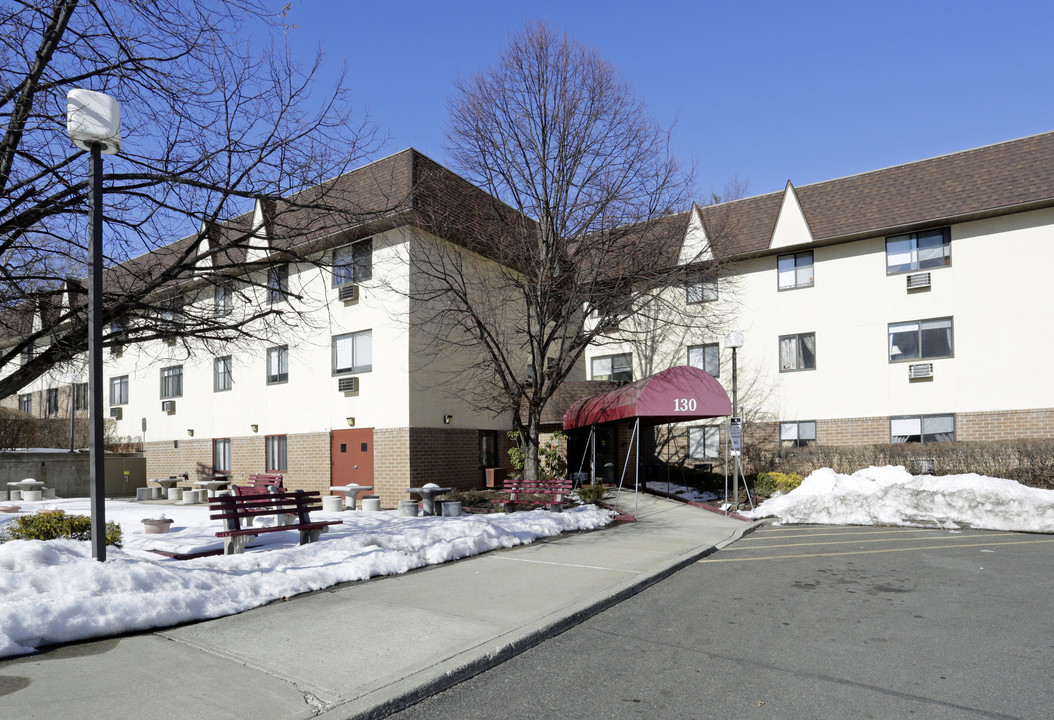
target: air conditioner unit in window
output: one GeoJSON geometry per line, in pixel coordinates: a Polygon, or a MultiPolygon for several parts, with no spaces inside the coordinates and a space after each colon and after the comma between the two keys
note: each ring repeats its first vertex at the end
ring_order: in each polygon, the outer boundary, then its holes
{"type": "Polygon", "coordinates": [[[358,299],[358,286],[353,284],[341,285],[339,289],[339,299],[345,303],[356,302],[358,299]]]}
{"type": "Polygon", "coordinates": [[[349,377],[347,378],[340,378],[338,381],[338,391],[346,393],[354,393],[359,391],[359,378],[355,377],[349,377]]]}
{"type": "Polygon", "coordinates": [[[906,279],[907,291],[931,287],[931,273],[927,272],[920,272],[907,275],[906,279]]]}
{"type": "Polygon", "coordinates": [[[161,405],[162,407],[162,411],[170,415],[175,413],[176,409],[176,402],[173,400],[169,400],[165,401],[162,401],[161,405]]]}
{"type": "Polygon", "coordinates": [[[109,410],[109,417],[117,420],[121,420],[123,416],[123,409],[120,407],[111,407],[109,410]]]}
{"type": "Polygon", "coordinates": [[[909,364],[909,379],[933,378],[933,364],[930,363],[909,364]]]}
{"type": "Polygon", "coordinates": [[[114,345],[116,346],[111,346],[110,351],[112,357],[119,358],[123,355],[123,347],[119,345],[114,345]]]}

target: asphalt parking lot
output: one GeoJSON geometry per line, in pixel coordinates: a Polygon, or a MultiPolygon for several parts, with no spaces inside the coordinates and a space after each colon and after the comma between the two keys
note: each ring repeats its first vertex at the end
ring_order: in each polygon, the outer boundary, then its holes
{"type": "Polygon", "coordinates": [[[767,526],[638,595],[490,671],[402,713],[399,718],[489,718],[499,706],[503,717],[762,718],[1048,718],[1051,714],[1050,678],[1054,672],[1054,571],[1054,536],[1015,533],[867,527],[767,526]]]}

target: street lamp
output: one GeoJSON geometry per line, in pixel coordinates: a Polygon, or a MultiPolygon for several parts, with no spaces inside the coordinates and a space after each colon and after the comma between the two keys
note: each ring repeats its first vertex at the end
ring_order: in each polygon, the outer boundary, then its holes
{"type": "Polygon", "coordinates": [[[93,557],[103,562],[106,558],[105,533],[105,468],[104,461],[102,355],[102,277],[103,265],[102,242],[103,213],[102,200],[102,154],[117,154],[120,150],[120,106],[116,100],[102,93],[81,89],[71,89],[67,96],[67,131],[75,146],[91,152],[90,188],[91,192],[91,228],[88,247],[89,270],[88,325],[90,448],[89,465],[92,521],[91,536],[93,557]]]}
{"type": "MultiPolygon", "coordinates": [[[[732,350],[732,415],[729,425],[729,435],[732,439],[733,454],[735,458],[733,487],[734,491],[734,504],[738,509],[739,501],[739,480],[742,473],[739,454],[741,445],[741,424],[738,418],[738,388],[737,365],[737,351],[744,345],[744,337],[741,331],[731,331],[726,334],[724,345],[732,350]],[[734,430],[736,436],[732,436],[734,430]]],[[[726,486],[725,501],[727,505],[727,464],[726,467],[726,486]]]]}

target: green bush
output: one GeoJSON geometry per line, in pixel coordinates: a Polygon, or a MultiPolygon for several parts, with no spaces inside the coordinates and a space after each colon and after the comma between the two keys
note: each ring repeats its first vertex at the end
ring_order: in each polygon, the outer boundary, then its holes
{"type": "MultiPolygon", "coordinates": [[[[68,515],[61,513],[44,513],[40,514],[21,516],[5,524],[0,535],[0,542],[11,540],[40,540],[69,539],[87,541],[91,540],[91,517],[82,515],[68,515]]],[[[105,539],[106,544],[121,548],[122,538],[122,530],[116,522],[108,522],[106,526],[105,539]]]]}
{"type": "Polygon", "coordinates": [[[595,504],[603,501],[606,496],[606,488],[603,484],[597,483],[595,484],[583,485],[578,488],[577,494],[580,501],[587,504],[595,504]]]}
{"type": "Polygon", "coordinates": [[[755,483],[755,492],[764,496],[771,496],[777,492],[786,493],[800,486],[803,480],[802,476],[796,473],[766,472],[758,473],[755,483]]]}

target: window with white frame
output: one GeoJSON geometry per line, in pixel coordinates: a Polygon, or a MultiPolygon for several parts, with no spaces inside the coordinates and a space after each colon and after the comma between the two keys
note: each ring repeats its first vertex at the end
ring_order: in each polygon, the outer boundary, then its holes
{"type": "Polygon", "coordinates": [[[718,279],[714,273],[706,271],[691,271],[687,274],[686,283],[686,304],[695,304],[718,301],[718,279]]]}
{"type": "Polygon", "coordinates": [[[284,302],[288,299],[289,285],[289,268],[288,264],[281,264],[268,268],[267,286],[268,292],[268,300],[270,304],[276,304],[284,302]]]}
{"type": "Polygon", "coordinates": [[[288,381],[289,361],[289,355],[288,346],[280,346],[268,349],[266,358],[267,370],[267,384],[284,383],[288,381]]]}
{"type": "Polygon", "coordinates": [[[815,333],[803,333],[794,335],[780,336],[779,341],[779,354],[780,372],[791,372],[803,370],[813,370],[816,366],[816,350],[815,333]]]}
{"type": "Polygon", "coordinates": [[[596,381],[603,380],[615,382],[631,382],[633,378],[631,353],[594,357],[591,362],[592,379],[596,381]]]}
{"type": "Polygon", "coordinates": [[[26,393],[24,394],[20,394],[18,400],[18,406],[20,411],[27,414],[32,414],[32,393],[26,393]]]}
{"type": "Polygon", "coordinates": [[[888,331],[889,362],[911,360],[953,357],[953,320],[949,317],[897,323],[889,323],[888,331]]]}
{"type": "Polygon", "coordinates": [[[275,471],[287,471],[287,436],[283,435],[266,436],[266,469],[268,472],[275,471]]]}
{"type": "Polygon", "coordinates": [[[814,283],[813,266],[813,250],[782,255],[778,256],[777,262],[778,270],[778,289],[783,290],[807,287],[812,287],[814,283]]]}
{"type": "Polygon", "coordinates": [[[937,414],[933,415],[922,415],[890,417],[890,436],[892,444],[913,443],[926,443],[950,441],[955,441],[955,414],[937,414]]]}
{"type": "Polygon", "coordinates": [[[333,259],[333,288],[348,284],[359,284],[372,279],[373,256],[373,246],[372,237],[334,250],[333,259]]]}
{"type": "Polygon", "coordinates": [[[21,365],[27,365],[34,358],[35,352],[35,348],[33,344],[29,344],[21,350],[21,365]]]}
{"type": "Polygon", "coordinates": [[[816,421],[793,421],[793,422],[780,422],[780,444],[784,447],[806,447],[816,445],[816,421]]]}
{"type": "Polygon", "coordinates": [[[214,312],[217,317],[221,317],[229,315],[233,310],[233,292],[231,288],[221,285],[216,285],[214,295],[214,312]]]}
{"type": "Polygon", "coordinates": [[[368,372],[372,370],[372,330],[361,331],[334,336],[332,346],[333,374],[368,372]]]}
{"type": "Polygon", "coordinates": [[[46,412],[49,416],[58,414],[59,399],[58,398],[58,388],[49,388],[46,392],[46,412]]]}
{"type": "Polygon", "coordinates": [[[231,470],[231,440],[228,438],[214,439],[213,444],[213,474],[230,474],[231,470]]]}
{"type": "Polygon", "coordinates": [[[162,399],[178,397],[182,397],[183,379],[183,367],[181,365],[162,368],[160,372],[161,385],[160,392],[160,396],[162,399]]]}
{"type": "Polygon", "coordinates": [[[128,403],[129,393],[128,375],[124,376],[114,377],[110,379],[110,390],[109,405],[123,405],[128,403]]]}
{"type": "Polygon", "coordinates": [[[950,247],[950,228],[932,230],[890,237],[886,238],[887,275],[950,265],[951,258],[950,247]]]}
{"type": "Polygon", "coordinates": [[[715,378],[719,377],[720,367],[720,348],[718,343],[711,343],[707,344],[688,346],[688,365],[703,370],[715,378]]]}
{"type": "Polygon", "coordinates": [[[78,383],[74,385],[74,404],[75,410],[89,410],[89,386],[87,382],[84,383],[78,383]]]}
{"type": "Polygon", "coordinates": [[[232,355],[218,357],[214,359],[214,391],[218,392],[231,390],[233,385],[232,370],[232,355]]]}
{"type": "Polygon", "coordinates": [[[712,459],[720,456],[720,432],[718,426],[699,426],[688,428],[688,435],[689,455],[690,459],[712,459]]]}

